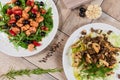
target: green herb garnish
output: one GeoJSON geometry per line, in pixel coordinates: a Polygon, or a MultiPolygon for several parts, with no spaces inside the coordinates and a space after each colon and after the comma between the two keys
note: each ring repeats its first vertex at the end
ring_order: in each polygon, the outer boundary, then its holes
{"type": "Polygon", "coordinates": [[[61,72],[63,70],[61,69],[46,69],[36,68],[38,69],[29,70],[31,69],[18,70],[11,70],[7,73],[2,75],[3,77],[8,79],[11,80],[15,80],[15,77],[20,76],[26,75],[29,76],[32,74],[38,75],[45,74],[46,74],[50,72],[50,73],[61,72]]]}

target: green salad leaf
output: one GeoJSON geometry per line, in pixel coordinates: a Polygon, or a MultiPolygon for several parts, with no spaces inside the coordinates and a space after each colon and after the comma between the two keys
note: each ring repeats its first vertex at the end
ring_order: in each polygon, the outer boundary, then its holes
{"type": "Polygon", "coordinates": [[[110,35],[109,34],[109,38],[108,38],[111,43],[116,47],[120,47],[120,42],[119,42],[120,40],[120,36],[113,33],[110,35]]]}
{"type": "Polygon", "coordinates": [[[21,3],[23,8],[27,7],[26,6],[25,0],[19,0],[21,3]]]}
{"type": "Polygon", "coordinates": [[[0,21],[0,26],[6,25],[5,24],[5,22],[4,21],[0,21]]]}
{"type": "Polygon", "coordinates": [[[48,12],[44,15],[43,14],[44,20],[44,22],[43,20],[45,27],[46,25],[49,29],[49,31],[51,31],[53,27],[53,23],[52,14],[52,8],[50,8],[46,11],[48,12]]]}

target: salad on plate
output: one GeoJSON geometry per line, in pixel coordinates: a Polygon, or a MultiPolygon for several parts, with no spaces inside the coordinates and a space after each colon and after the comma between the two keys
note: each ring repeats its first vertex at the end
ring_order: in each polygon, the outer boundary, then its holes
{"type": "Polygon", "coordinates": [[[91,28],[91,30],[88,34],[86,30],[81,31],[81,35],[77,41],[70,46],[70,53],[69,51],[70,57],[71,65],[73,69],[74,77],[75,75],[76,80],[110,80],[114,80],[113,77],[114,71],[117,67],[120,60],[119,59],[120,45],[118,44],[120,39],[118,35],[117,35],[112,31],[110,30],[106,32],[100,29],[97,29],[91,28]]]}
{"type": "Polygon", "coordinates": [[[52,9],[51,7],[47,8],[45,2],[41,1],[27,0],[11,0],[11,2],[9,2],[4,5],[3,6],[0,2],[0,31],[6,33],[8,36],[10,42],[13,43],[16,49],[19,47],[20,47],[30,50],[28,51],[32,51],[37,47],[42,45],[41,40],[45,37],[50,33],[53,28],[53,22],[52,13],[52,9]]]}

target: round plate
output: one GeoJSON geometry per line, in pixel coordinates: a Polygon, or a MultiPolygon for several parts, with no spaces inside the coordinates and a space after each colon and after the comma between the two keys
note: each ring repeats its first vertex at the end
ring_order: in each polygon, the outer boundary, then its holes
{"type": "MultiPolygon", "coordinates": [[[[20,49],[16,50],[13,44],[9,42],[9,40],[6,34],[1,32],[0,33],[0,51],[8,55],[16,57],[22,57],[34,55],[38,53],[47,47],[51,42],[55,36],[56,33],[58,28],[59,20],[58,12],[56,7],[53,1],[54,0],[41,0],[41,1],[43,1],[47,4],[47,8],[52,7],[53,19],[53,21],[54,25],[52,31],[48,34],[49,35],[44,38],[43,39],[41,43],[43,44],[39,47],[37,47],[37,49],[31,52],[30,51],[20,47],[18,48],[20,49]]],[[[1,0],[1,3],[4,4],[10,1],[11,0],[1,0]]],[[[40,0],[38,0],[39,2],[40,0]]]]}
{"type": "MultiPolygon", "coordinates": [[[[73,68],[72,68],[69,56],[70,46],[77,40],[78,40],[81,35],[80,33],[82,30],[86,30],[89,34],[91,28],[98,29],[100,29],[104,31],[112,30],[114,33],[119,34],[120,34],[120,30],[119,30],[116,28],[110,25],[101,23],[94,23],[86,25],[82,27],[81,27],[74,32],[69,38],[64,48],[63,55],[63,66],[66,76],[68,80],[75,80],[75,78],[73,72],[73,68]]],[[[115,70],[115,73],[119,73],[120,75],[120,64],[119,66],[119,70],[115,70]]],[[[117,74],[114,75],[115,79],[114,77],[115,80],[120,80],[117,78],[117,74]]]]}

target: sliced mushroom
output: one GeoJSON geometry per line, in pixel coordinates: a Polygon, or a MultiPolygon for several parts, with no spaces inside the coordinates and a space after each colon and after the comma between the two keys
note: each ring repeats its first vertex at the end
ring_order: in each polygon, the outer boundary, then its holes
{"type": "Polygon", "coordinates": [[[100,63],[101,61],[104,65],[108,67],[109,65],[109,63],[104,60],[100,59],[100,63]]]}
{"type": "Polygon", "coordinates": [[[100,45],[96,43],[92,43],[92,46],[93,48],[96,52],[97,54],[100,50],[100,45]]]}

